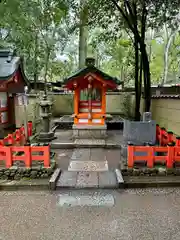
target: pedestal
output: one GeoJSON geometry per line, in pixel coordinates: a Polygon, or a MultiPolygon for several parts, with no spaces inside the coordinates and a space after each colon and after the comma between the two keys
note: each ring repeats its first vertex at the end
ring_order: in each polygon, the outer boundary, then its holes
{"type": "Polygon", "coordinates": [[[40,132],[38,140],[41,142],[49,142],[55,139],[54,132],[50,131],[50,123],[51,111],[50,109],[52,105],[52,102],[49,100],[48,100],[46,95],[44,95],[42,100],[40,102],[41,111],[42,123],[43,130],[40,132]]]}
{"type": "Polygon", "coordinates": [[[73,137],[76,139],[103,139],[107,137],[107,126],[106,124],[102,125],[87,125],[83,124],[83,125],[78,124],[74,124],[73,127],[73,137]]]}
{"type": "Polygon", "coordinates": [[[48,132],[40,132],[38,140],[40,141],[38,142],[49,142],[55,139],[57,137],[54,136],[54,132],[50,132],[52,131],[48,132]]]}

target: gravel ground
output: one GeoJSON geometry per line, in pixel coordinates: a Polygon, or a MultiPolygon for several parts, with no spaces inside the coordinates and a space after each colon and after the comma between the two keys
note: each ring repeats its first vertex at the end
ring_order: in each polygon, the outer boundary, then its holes
{"type": "MultiPolygon", "coordinates": [[[[77,240],[83,239],[86,240],[113,240],[111,239],[125,240],[180,240],[180,189],[169,188],[169,189],[126,190],[124,191],[103,191],[102,193],[110,194],[114,199],[114,206],[79,206],[71,207],[59,206],[60,194],[85,194],[85,192],[57,192],[53,194],[45,192],[0,192],[0,239],[5,240],[77,240]]],[[[88,192],[93,198],[94,192],[88,192]]]]}

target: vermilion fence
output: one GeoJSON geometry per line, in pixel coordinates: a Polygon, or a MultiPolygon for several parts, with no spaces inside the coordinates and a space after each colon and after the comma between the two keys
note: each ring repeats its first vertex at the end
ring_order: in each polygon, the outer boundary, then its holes
{"type": "Polygon", "coordinates": [[[146,162],[148,168],[153,168],[156,163],[163,163],[165,164],[167,168],[173,168],[175,162],[180,162],[180,154],[179,156],[180,151],[180,147],[176,146],[169,146],[165,147],[159,146],[137,146],[129,145],[128,148],[128,166],[129,168],[133,168],[136,162],[146,162]],[[160,156],[158,156],[157,152],[158,153],[164,153],[160,156]]]}
{"type": "Polygon", "coordinates": [[[13,166],[14,161],[23,161],[26,167],[28,168],[32,166],[32,162],[35,161],[41,161],[44,163],[44,167],[46,168],[50,167],[50,147],[49,145],[47,146],[1,146],[0,149],[0,161],[4,161],[5,163],[6,168],[11,168],[9,167],[13,166]]]}
{"type": "MultiPolygon", "coordinates": [[[[25,130],[24,126],[22,126],[13,133],[11,134],[7,134],[9,135],[2,140],[0,140],[0,146],[13,145],[22,145],[22,146],[26,144],[26,139],[27,141],[25,134],[25,130]]],[[[32,127],[32,122],[28,122],[27,128],[28,137],[32,136],[32,131],[33,125],[32,127]]]]}
{"type": "Polygon", "coordinates": [[[167,132],[165,128],[160,128],[158,124],[156,126],[156,140],[160,146],[166,146],[170,143],[176,145],[176,146],[180,146],[180,137],[175,136],[173,133],[174,132],[168,131],[167,132]]]}

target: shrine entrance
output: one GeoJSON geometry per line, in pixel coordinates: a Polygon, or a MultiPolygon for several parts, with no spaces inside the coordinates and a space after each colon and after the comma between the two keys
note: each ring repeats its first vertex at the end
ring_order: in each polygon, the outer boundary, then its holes
{"type": "Polygon", "coordinates": [[[74,104],[76,108],[75,116],[74,120],[74,124],[89,124],[87,125],[96,124],[94,125],[101,124],[99,125],[105,124],[105,97],[104,92],[102,85],[97,82],[95,78],[94,80],[90,75],[89,77],[92,82],[88,84],[87,82],[88,87],[80,88],[75,89],[75,100],[74,104]]]}
{"type": "Polygon", "coordinates": [[[106,121],[107,116],[106,111],[106,93],[108,89],[117,89],[117,84],[114,78],[111,77],[98,69],[94,66],[95,60],[89,57],[86,61],[86,67],[67,79],[66,78],[65,85],[66,89],[73,90],[74,92],[74,112],[73,117],[74,121],[73,130],[73,134],[75,138],[102,138],[106,137],[106,128],[107,130],[106,121]]]}

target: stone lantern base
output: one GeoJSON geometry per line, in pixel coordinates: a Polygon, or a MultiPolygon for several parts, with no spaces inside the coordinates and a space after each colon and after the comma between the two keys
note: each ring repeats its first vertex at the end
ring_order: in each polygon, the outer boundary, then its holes
{"type": "Polygon", "coordinates": [[[54,136],[54,132],[50,132],[52,131],[48,132],[42,132],[40,133],[38,138],[39,142],[49,142],[57,138],[54,136]]]}
{"type": "Polygon", "coordinates": [[[86,125],[74,124],[73,127],[73,137],[76,139],[105,139],[107,136],[107,126],[106,124],[102,125],[86,125]]]}

